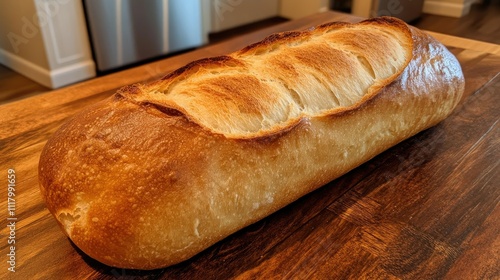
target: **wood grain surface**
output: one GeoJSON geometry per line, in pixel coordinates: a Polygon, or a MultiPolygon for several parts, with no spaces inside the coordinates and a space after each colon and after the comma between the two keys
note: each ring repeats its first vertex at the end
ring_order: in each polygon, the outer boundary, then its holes
{"type": "Polygon", "coordinates": [[[0,106],[0,173],[3,179],[0,203],[2,225],[0,243],[1,252],[0,279],[314,279],[500,279],[500,171],[500,134],[498,123],[500,116],[500,57],[493,51],[482,51],[480,47],[454,45],[453,37],[433,33],[438,40],[442,39],[461,62],[466,80],[466,95],[454,113],[444,121],[388,150],[360,167],[266,218],[226,238],[188,261],[172,267],[151,271],[125,270],[104,266],[85,255],[66,238],[46,209],[39,193],[37,174],[38,159],[42,148],[49,137],[64,121],[86,106],[111,95],[118,88],[128,84],[155,79],[193,60],[235,51],[274,32],[306,28],[329,21],[356,21],[360,19],[348,15],[328,12],[285,23],[178,56],[88,81],[48,93],[0,106]],[[16,272],[8,272],[10,254],[7,202],[8,169],[15,169],[15,242],[16,272]]]}
{"type": "Polygon", "coordinates": [[[43,92],[49,91],[50,89],[37,83],[22,75],[0,64],[0,105],[4,103],[10,102],[18,100],[39,94],[43,92]]]}

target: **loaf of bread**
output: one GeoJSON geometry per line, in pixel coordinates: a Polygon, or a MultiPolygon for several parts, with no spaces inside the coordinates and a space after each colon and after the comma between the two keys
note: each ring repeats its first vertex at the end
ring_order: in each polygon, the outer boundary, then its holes
{"type": "Polygon", "coordinates": [[[184,261],[231,234],[261,219],[367,161],[388,148],[443,120],[450,114],[461,98],[464,86],[463,74],[455,57],[435,39],[397,19],[381,17],[354,24],[334,22],[299,32],[295,31],[276,34],[232,54],[195,61],[150,84],[138,84],[125,87],[106,100],[85,109],[62,126],[47,143],[41,155],[39,166],[40,188],[48,208],[69,238],[86,254],[105,264],[122,268],[151,269],[164,267],[184,261]]]}

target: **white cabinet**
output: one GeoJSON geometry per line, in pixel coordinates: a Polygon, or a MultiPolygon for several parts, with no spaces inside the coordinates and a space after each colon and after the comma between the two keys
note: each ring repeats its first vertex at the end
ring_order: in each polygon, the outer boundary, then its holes
{"type": "Polygon", "coordinates": [[[280,11],[280,16],[282,16],[291,19],[295,19],[304,17],[315,13],[327,11],[329,6],[329,0],[306,0],[308,1],[300,0],[281,0],[280,11]]]}
{"type": "Polygon", "coordinates": [[[279,0],[204,0],[209,2],[209,7],[203,7],[209,12],[210,24],[209,32],[217,32],[264,19],[276,16],[279,14],[279,0]]]}
{"type": "Polygon", "coordinates": [[[47,87],[56,88],[90,78],[95,77],[95,67],[92,56],[86,28],[82,2],[78,1],[58,0],[36,0],[32,1],[0,1],[0,52],[0,63],[47,87]]]}
{"type": "Polygon", "coordinates": [[[203,0],[206,20],[204,24],[208,25],[207,32],[217,32],[243,25],[268,18],[279,16],[291,19],[301,18],[312,14],[328,10],[329,0],[239,0],[203,0]]]}

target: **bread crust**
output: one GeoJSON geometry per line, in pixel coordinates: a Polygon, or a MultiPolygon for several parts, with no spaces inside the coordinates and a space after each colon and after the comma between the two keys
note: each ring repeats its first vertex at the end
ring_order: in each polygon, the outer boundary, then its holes
{"type": "MultiPolygon", "coordinates": [[[[88,255],[105,264],[122,268],[151,269],[164,267],[184,261],[234,232],[259,220],[360,165],[386,149],[439,122],[450,114],[462,96],[464,81],[460,66],[456,59],[444,46],[428,35],[396,19],[385,17],[354,24],[330,23],[302,32],[290,32],[273,35],[234,54],[194,62],[149,85],[136,85],[125,87],[108,99],[86,109],[62,126],[47,143],[40,158],[39,171],[40,188],[48,208],[70,239],[88,255]],[[193,110],[154,94],[164,94],[180,83],[214,69],[227,69],[231,74],[235,67],[246,67],[258,53],[273,50],[289,54],[290,42],[307,41],[321,33],[360,28],[360,27],[398,33],[406,44],[402,53],[407,52],[398,69],[379,79],[375,78],[364,94],[347,105],[318,110],[304,110],[291,117],[246,130],[230,130],[216,126],[193,110]]],[[[241,95],[237,101],[250,119],[282,101],[278,98],[269,104],[241,95]]],[[[206,109],[217,115],[217,101],[206,109]]],[[[363,73],[379,70],[365,68],[363,73]]],[[[262,96],[272,98],[272,91],[262,96]]],[[[286,69],[277,71],[285,76],[286,69]]]]}

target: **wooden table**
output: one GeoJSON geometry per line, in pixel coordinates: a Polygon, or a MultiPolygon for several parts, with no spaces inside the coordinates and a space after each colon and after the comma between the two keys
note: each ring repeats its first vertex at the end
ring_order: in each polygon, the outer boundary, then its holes
{"type": "Polygon", "coordinates": [[[117,88],[128,84],[155,79],[195,59],[231,52],[258,40],[273,32],[305,28],[329,21],[359,21],[355,16],[328,12],[289,22],[198,50],[85,82],[0,107],[0,172],[3,179],[0,208],[2,213],[0,279],[14,278],[19,279],[107,279],[125,277],[188,279],[271,278],[326,279],[362,278],[393,279],[500,279],[500,178],[499,161],[500,57],[499,46],[438,34],[432,34],[446,44],[461,62],[466,79],[466,96],[454,113],[443,122],[390,149],[358,168],[259,222],[232,235],[186,262],[166,269],[151,271],[134,271],[107,267],[87,257],[66,238],[46,209],[39,193],[37,177],[37,164],[41,149],[52,133],[68,118],[86,106],[111,95],[117,88]],[[15,170],[15,239],[16,273],[8,272],[9,234],[7,215],[7,180],[9,167],[15,170]]]}

